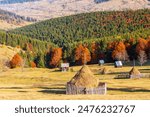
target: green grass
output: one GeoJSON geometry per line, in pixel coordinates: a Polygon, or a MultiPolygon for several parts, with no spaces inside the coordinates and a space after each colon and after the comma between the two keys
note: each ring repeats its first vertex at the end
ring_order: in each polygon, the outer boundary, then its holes
{"type": "MultiPolygon", "coordinates": [[[[107,65],[106,67],[111,70],[111,74],[102,75],[98,73],[98,71],[101,67],[97,65],[89,65],[90,69],[94,72],[96,78],[98,78],[100,82],[106,82],[107,84],[107,88],[108,90],[106,95],[66,95],[65,92],[65,88],[66,84],[76,73],[81,67],[82,66],[73,67],[73,68],[75,72],[60,72],[55,69],[48,69],[34,68],[36,69],[29,68],[25,68],[23,72],[22,72],[20,68],[8,70],[9,71],[0,73],[0,99],[13,99],[18,100],[16,99],[23,100],[34,99],[59,100],[57,99],[63,100],[68,99],[66,100],[71,100],[71,99],[75,100],[79,99],[100,100],[98,99],[113,100],[121,99],[128,100],[128,99],[135,100],[145,100],[150,99],[150,78],[132,79],[114,79],[119,73],[124,72],[128,72],[130,71],[132,67],[115,68],[111,65],[107,65]]],[[[145,66],[141,67],[137,68],[140,69],[143,74],[147,74],[150,73],[150,66],[145,66]]]]}

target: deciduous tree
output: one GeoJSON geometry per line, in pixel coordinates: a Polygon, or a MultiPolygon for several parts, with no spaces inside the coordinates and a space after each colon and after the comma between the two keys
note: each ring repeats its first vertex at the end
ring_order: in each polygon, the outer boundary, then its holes
{"type": "Polygon", "coordinates": [[[126,48],[123,42],[119,42],[115,48],[112,53],[112,57],[113,59],[122,60],[123,61],[128,60],[128,55],[126,49],[126,48]]]}
{"type": "Polygon", "coordinates": [[[90,62],[91,58],[91,56],[90,52],[88,48],[83,46],[82,44],[79,44],[76,49],[75,52],[75,59],[78,63],[79,64],[87,64],[85,63],[90,62]]]}
{"type": "Polygon", "coordinates": [[[51,57],[50,66],[53,67],[58,67],[59,64],[62,58],[62,48],[54,48],[51,53],[51,57]]]}
{"type": "Polygon", "coordinates": [[[146,62],[147,62],[147,56],[145,52],[146,51],[140,50],[138,56],[138,60],[141,66],[146,62]]]}

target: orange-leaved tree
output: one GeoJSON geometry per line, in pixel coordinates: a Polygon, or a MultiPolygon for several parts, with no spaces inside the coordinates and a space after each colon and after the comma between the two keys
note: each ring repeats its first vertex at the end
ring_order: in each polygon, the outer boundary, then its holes
{"type": "Polygon", "coordinates": [[[10,64],[11,68],[21,67],[23,63],[23,59],[22,58],[19,54],[15,54],[11,61],[10,60],[10,64]]]}
{"type": "Polygon", "coordinates": [[[62,58],[62,48],[54,48],[53,50],[52,48],[51,56],[51,60],[49,64],[51,67],[58,67],[59,64],[62,58]]]}
{"type": "Polygon", "coordinates": [[[89,49],[81,44],[80,44],[76,47],[75,52],[75,60],[76,60],[78,64],[85,64],[91,60],[91,55],[89,49]]]}
{"type": "Polygon", "coordinates": [[[123,61],[128,60],[129,57],[128,56],[125,45],[124,43],[120,41],[116,46],[112,53],[112,58],[118,60],[122,60],[123,61]]]}
{"type": "Polygon", "coordinates": [[[147,49],[147,40],[146,40],[142,38],[141,37],[138,41],[138,43],[136,47],[136,52],[139,53],[141,51],[146,51],[147,49]]]}
{"type": "Polygon", "coordinates": [[[33,68],[37,67],[36,63],[33,61],[31,62],[30,63],[31,67],[33,68]]]}
{"type": "Polygon", "coordinates": [[[138,58],[139,61],[141,65],[147,61],[147,56],[146,52],[148,51],[148,41],[142,38],[141,37],[138,41],[138,43],[136,47],[136,51],[138,58]]]}

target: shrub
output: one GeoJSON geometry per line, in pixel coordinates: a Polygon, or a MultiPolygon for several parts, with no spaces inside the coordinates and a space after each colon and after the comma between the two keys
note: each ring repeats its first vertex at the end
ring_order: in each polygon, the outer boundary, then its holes
{"type": "Polygon", "coordinates": [[[23,59],[22,58],[19,54],[15,54],[11,61],[10,60],[10,64],[11,68],[21,67],[23,63],[23,59]]]}

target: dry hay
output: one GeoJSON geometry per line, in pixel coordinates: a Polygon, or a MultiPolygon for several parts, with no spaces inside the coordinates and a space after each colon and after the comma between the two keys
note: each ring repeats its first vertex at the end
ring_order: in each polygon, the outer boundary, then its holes
{"type": "Polygon", "coordinates": [[[73,84],[78,87],[91,88],[99,87],[98,86],[98,80],[96,79],[91,71],[88,66],[84,65],[78,72],[71,80],[69,83],[73,84]]]}
{"type": "Polygon", "coordinates": [[[105,67],[101,70],[102,75],[103,74],[107,74],[111,71],[105,67]]]}
{"type": "Polygon", "coordinates": [[[101,69],[90,69],[91,72],[95,74],[98,74],[100,70],[101,69]]]}
{"type": "Polygon", "coordinates": [[[141,74],[137,68],[133,67],[129,73],[131,75],[141,75],[141,74]]]}

